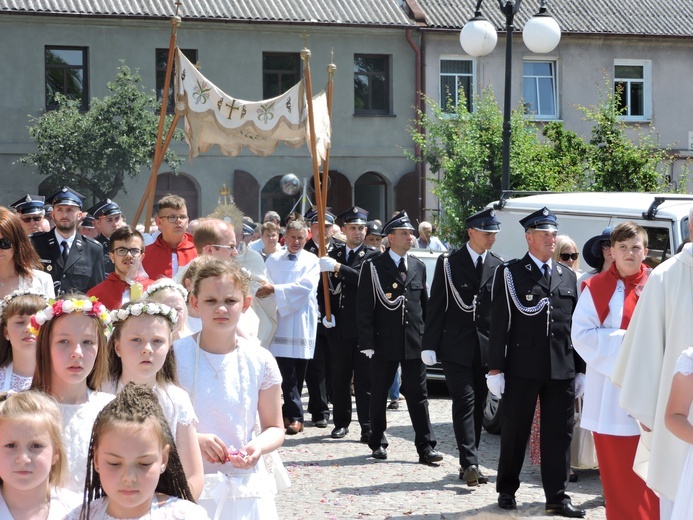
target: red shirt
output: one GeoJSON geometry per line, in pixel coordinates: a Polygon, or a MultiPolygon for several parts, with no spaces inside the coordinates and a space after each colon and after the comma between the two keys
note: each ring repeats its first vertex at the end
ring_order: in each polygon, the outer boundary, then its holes
{"type": "Polygon", "coordinates": [[[198,256],[191,234],[185,233],[183,239],[175,249],[171,249],[170,245],[164,241],[163,237],[161,233],[153,243],[146,247],[145,254],[142,264],[146,272],[150,279],[155,280],[161,277],[173,278],[172,263],[172,254],[176,254],[179,268],[184,266],[198,256]]]}
{"type": "MultiPolygon", "coordinates": [[[[112,271],[104,281],[95,286],[87,292],[87,296],[95,296],[108,310],[115,310],[120,308],[122,304],[122,297],[123,293],[130,284],[120,279],[116,273],[112,271]]],[[[145,289],[151,285],[155,280],[148,279],[140,281],[145,289]]]]}

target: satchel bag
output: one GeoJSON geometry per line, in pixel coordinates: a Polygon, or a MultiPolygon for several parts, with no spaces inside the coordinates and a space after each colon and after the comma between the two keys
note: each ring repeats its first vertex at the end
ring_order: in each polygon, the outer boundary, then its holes
{"type": "Polygon", "coordinates": [[[598,467],[597,456],[592,431],[581,428],[580,426],[583,410],[583,397],[578,397],[575,403],[575,410],[573,436],[570,449],[571,461],[570,463],[571,467],[581,469],[592,469],[598,467]]]}

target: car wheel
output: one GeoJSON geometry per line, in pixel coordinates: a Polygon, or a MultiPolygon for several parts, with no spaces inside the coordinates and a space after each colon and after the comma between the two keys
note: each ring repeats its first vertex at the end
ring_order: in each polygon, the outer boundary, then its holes
{"type": "Polygon", "coordinates": [[[500,434],[501,430],[501,416],[500,412],[501,406],[501,400],[496,397],[490,392],[488,392],[486,402],[484,407],[484,411],[482,423],[484,429],[491,434],[500,434]]]}

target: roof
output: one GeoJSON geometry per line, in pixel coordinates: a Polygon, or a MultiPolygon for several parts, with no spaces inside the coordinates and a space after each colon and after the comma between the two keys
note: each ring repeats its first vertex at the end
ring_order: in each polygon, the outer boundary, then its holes
{"type": "MultiPolygon", "coordinates": [[[[549,13],[556,19],[563,33],[655,36],[693,36],[693,2],[689,0],[639,0],[635,2],[623,2],[623,0],[549,0],[547,5],[549,13]]],[[[427,27],[446,29],[460,29],[474,14],[476,0],[416,0],[426,16],[427,27]]],[[[500,31],[505,31],[505,17],[501,11],[496,0],[487,0],[482,4],[481,13],[500,31]]],[[[538,12],[540,0],[525,0],[514,20],[515,30],[521,29],[529,18],[538,12]]]]}
{"type": "MultiPolygon", "coordinates": [[[[397,0],[181,0],[180,17],[189,20],[278,22],[325,24],[397,26],[414,26],[415,22],[409,18],[397,0]]],[[[0,13],[61,15],[107,17],[133,17],[170,18],[174,13],[176,0],[0,0],[0,13]]]]}

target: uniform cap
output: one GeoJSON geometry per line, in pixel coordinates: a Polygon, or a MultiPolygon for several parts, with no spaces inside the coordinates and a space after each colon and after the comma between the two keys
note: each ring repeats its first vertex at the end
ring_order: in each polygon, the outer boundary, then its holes
{"type": "Polygon", "coordinates": [[[28,194],[9,206],[19,214],[36,214],[45,211],[45,197],[37,195],[28,194]]]}
{"type": "Polygon", "coordinates": [[[375,221],[368,221],[366,224],[367,231],[366,236],[370,235],[383,236],[383,226],[375,221]]]}
{"type": "Polygon", "coordinates": [[[80,224],[81,227],[92,229],[94,228],[94,219],[95,218],[90,215],[86,215],[82,220],[80,224]]]}
{"type": "Polygon", "coordinates": [[[526,231],[530,229],[554,231],[557,231],[558,227],[556,216],[552,211],[545,207],[530,214],[521,220],[520,223],[526,231]]]}
{"type": "MultiPolygon", "coordinates": [[[[316,208],[312,208],[311,210],[307,212],[304,216],[305,221],[309,222],[311,224],[318,223],[318,213],[316,208]]],[[[328,207],[325,212],[325,224],[330,225],[334,224],[336,217],[331,211],[330,212],[328,207]]]]}
{"type": "Polygon", "coordinates": [[[58,191],[47,198],[46,202],[53,205],[70,205],[79,207],[81,210],[85,197],[76,191],[66,186],[64,186],[58,191]]]}
{"type": "Polygon", "coordinates": [[[487,208],[470,216],[466,220],[467,229],[474,229],[485,232],[496,232],[500,231],[500,222],[497,220],[495,211],[491,208],[487,208]]]}
{"type": "Polygon", "coordinates": [[[344,224],[350,223],[351,224],[367,224],[368,211],[364,209],[357,206],[353,206],[339,215],[338,218],[341,219],[344,224]]]}
{"type": "Polygon", "coordinates": [[[111,199],[107,199],[99,202],[87,210],[87,213],[97,219],[103,216],[108,216],[116,214],[122,214],[122,211],[118,205],[118,204],[110,200],[111,199]]]}
{"type": "Polygon", "coordinates": [[[393,216],[383,227],[383,235],[387,235],[394,230],[399,229],[404,229],[415,230],[411,223],[406,211],[401,211],[393,216]]]}

